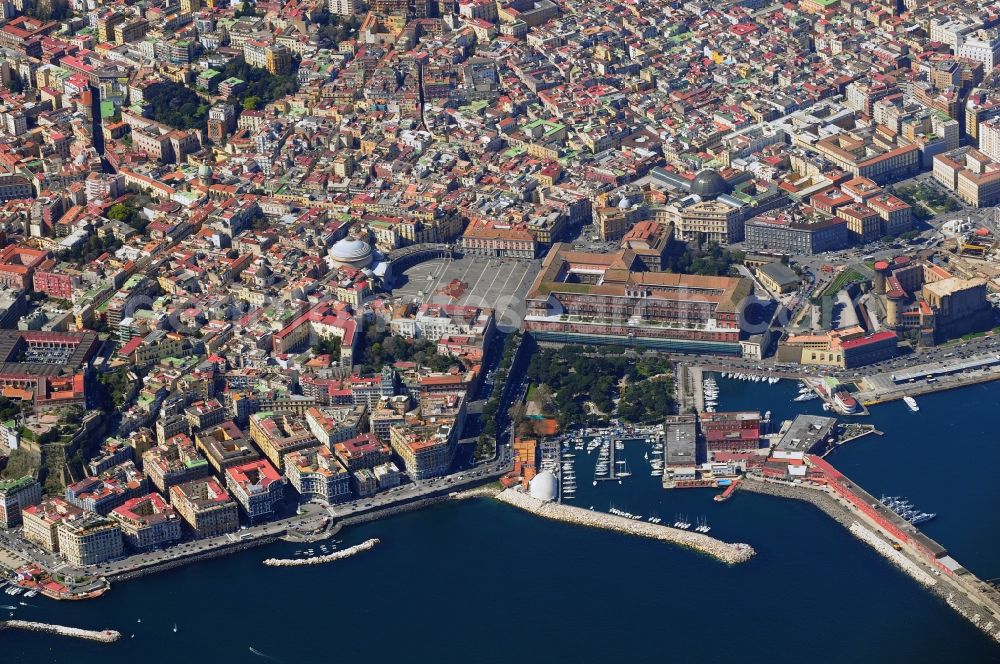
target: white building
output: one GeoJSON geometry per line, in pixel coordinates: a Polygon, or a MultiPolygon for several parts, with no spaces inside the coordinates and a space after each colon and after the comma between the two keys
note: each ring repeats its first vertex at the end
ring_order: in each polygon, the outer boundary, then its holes
{"type": "Polygon", "coordinates": [[[982,27],[982,23],[974,18],[969,18],[940,20],[935,19],[930,22],[930,41],[938,41],[947,44],[956,55],[965,37],[969,33],[982,27]]]}
{"type": "Polygon", "coordinates": [[[493,327],[493,310],[474,306],[448,305],[425,303],[420,305],[415,314],[395,317],[391,322],[392,333],[409,338],[424,338],[434,342],[446,336],[474,336],[488,339],[493,327]]]}
{"type": "Polygon", "coordinates": [[[1000,118],[992,118],[979,124],[979,145],[980,151],[987,155],[991,160],[1000,162],[1000,118]]]}
{"type": "Polygon", "coordinates": [[[957,51],[958,57],[971,59],[982,63],[988,73],[1000,62],[1000,33],[995,29],[978,30],[965,36],[957,51]]]}
{"type": "Polygon", "coordinates": [[[334,15],[347,16],[358,14],[358,8],[356,0],[329,0],[328,5],[329,13],[334,15]]]}

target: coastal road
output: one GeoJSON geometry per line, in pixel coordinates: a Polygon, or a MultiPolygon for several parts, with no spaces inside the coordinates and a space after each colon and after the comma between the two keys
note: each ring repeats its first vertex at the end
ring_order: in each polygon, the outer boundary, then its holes
{"type": "Polygon", "coordinates": [[[419,481],[399,486],[363,499],[331,505],[325,511],[333,518],[338,520],[371,512],[407,504],[414,501],[446,494],[455,491],[499,477],[511,469],[510,462],[495,460],[458,473],[438,478],[419,481]]]}

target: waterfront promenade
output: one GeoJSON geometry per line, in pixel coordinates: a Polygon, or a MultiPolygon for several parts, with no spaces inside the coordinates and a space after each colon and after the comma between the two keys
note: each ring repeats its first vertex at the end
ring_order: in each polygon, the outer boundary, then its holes
{"type": "Polygon", "coordinates": [[[505,503],[544,518],[590,527],[610,530],[626,534],[659,540],[706,554],[728,564],[736,564],[749,561],[756,552],[750,545],[741,543],[727,543],[704,534],[627,518],[602,512],[578,508],[534,498],[516,489],[507,489],[497,494],[496,498],[505,503]]]}
{"type": "Polygon", "coordinates": [[[187,541],[157,551],[141,552],[118,560],[81,568],[71,565],[57,555],[43,550],[7,532],[0,532],[0,550],[4,550],[8,561],[35,562],[47,572],[65,577],[91,578],[112,581],[123,581],[174,568],[197,561],[229,554],[270,543],[280,538],[302,541],[313,541],[328,537],[342,526],[361,523],[447,499],[449,495],[499,477],[510,470],[510,464],[503,461],[493,461],[443,477],[405,485],[367,498],[334,505],[302,504],[300,514],[275,521],[247,527],[237,532],[216,537],[187,541]]]}

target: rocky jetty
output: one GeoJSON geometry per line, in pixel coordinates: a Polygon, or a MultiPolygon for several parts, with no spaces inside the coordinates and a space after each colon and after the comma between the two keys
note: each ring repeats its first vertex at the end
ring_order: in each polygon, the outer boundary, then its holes
{"type": "Polygon", "coordinates": [[[106,643],[114,643],[122,637],[118,631],[108,629],[99,631],[34,622],[18,620],[0,621],[0,629],[19,629],[28,631],[41,632],[82,639],[106,643]]]}
{"type": "Polygon", "coordinates": [[[748,562],[756,552],[750,545],[741,543],[727,543],[704,534],[626,518],[602,512],[583,509],[537,499],[515,489],[507,489],[496,495],[498,500],[545,518],[586,526],[605,529],[667,542],[706,554],[728,564],[748,562]]]}
{"type": "Polygon", "coordinates": [[[362,552],[370,550],[380,543],[379,538],[373,538],[361,543],[343,550],[324,555],[306,558],[288,559],[284,559],[270,558],[263,561],[264,565],[280,567],[288,567],[323,564],[336,561],[347,558],[362,552]]]}

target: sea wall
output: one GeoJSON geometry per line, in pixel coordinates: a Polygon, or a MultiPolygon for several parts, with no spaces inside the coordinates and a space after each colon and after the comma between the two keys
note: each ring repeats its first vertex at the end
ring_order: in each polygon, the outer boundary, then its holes
{"type": "Polygon", "coordinates": [[[378,538],[373,538],[359,544],[340,551],[336,551],[329,554],[307,558],[285,559],[270,558],[263,561],[263,564],[268,566],[287,567],[311,565],[323,564],[348,558],[362,552],[370,550],[381,542],[378,538]]]}
{"type": "Polygon", "coordinates": [[[448,498],[452,500],[462,500],[478,498],[492,498],[497,496],[504,488],[498,483],[491,483],[491,484],[462,491],[449,494],[448,498]]]}
{"type": "Polygon", "coordinates": [[[867,528],[856,521],[849,526],[849,531],[864,542],[868,544],[892,563],[924,586],[930,587],[936,583],[935,579],[928,574],[899,551],[895,550],[889,543],[867,528]]]}
{"type": "Polygon", "coordinates": [[[439,495],[389,507],[375,509],[365,513],[339,519],[337,523],[342,527],[357,525],[374,521],[391,516],[417,510],[445,501],[448,497],[445,495],[439,495]]]}
{"type": "Polygon", "coordinates": [[[206,560],[247,550],[275,542],[278,538],[270,536],[240,542],[184,557],[151,564],[143,567],[111,575],[106,578],[113,581],[125,581],[140,578],[146,575],[169,570],[191,563],[206,560]]]}
{"type": "Polygon", "coordinates": [[[631,535],[645,537],[667,542],[701,552],[729,564],[734,564],[748,561],[756,553],[750,545],[739,543],[727,543],[704,534],[626,518],[602,512],[587,510],[551,502],[541,501],[515,489],[507,489],[497,494],[496,498],[502,502],[545,518],[591,527],[605,529],[631,535]]]}
{"type": "Polygon", "coordinates": [[[9,629],[19,629],[27,631],[41,632],[76,638],[106,643],[112,643],[117,641],[122,637],[118,631],[108,629],[100,631],[83,629],[50,624],[17,620],[0,621],[0,630],[9,629]]]}

